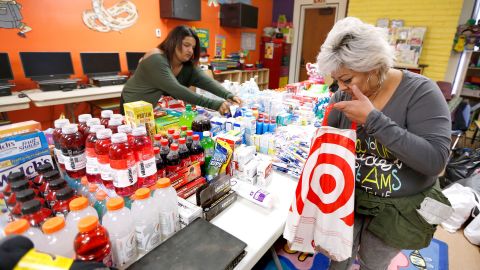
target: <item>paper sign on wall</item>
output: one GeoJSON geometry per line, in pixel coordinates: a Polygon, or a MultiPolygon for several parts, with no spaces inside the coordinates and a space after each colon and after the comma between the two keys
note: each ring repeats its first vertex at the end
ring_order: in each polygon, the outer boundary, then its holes
{"type": "Polygon", "coordinates": [[[208,48],[209,46],[209,30],[207,29],[196,28],[195,31],[200,41],[200,47],[203,48],[208,48]]]}
{"type": "Polygon", "coordinates": [[[273,59],[274,53],[274,43],[270,42],[266,42],[268,43],[265,43],[265,53],[264,58],[267,59],[273,59]]]}
{"type": "Polygon", "coordinates": [[[215,56],[220,56],[221,58],[225,58],[226,50],[226,37],[221,35],[216,35],[215,38],[215,56]]]}
{"type": "Polygon", "coordinates": [[[247,50],[254,51],[256,48],[256,33],[254,33],[242,32],[241,37],[241,47],[243,50],[247,50]]]}

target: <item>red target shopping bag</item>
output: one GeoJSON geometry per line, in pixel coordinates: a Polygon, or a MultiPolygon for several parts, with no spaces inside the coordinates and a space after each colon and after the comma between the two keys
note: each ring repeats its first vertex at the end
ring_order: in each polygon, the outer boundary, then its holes
{"type": "Polygon", "coordinates": [[[341,261],[351,257],[353,238],[354,208],[355,164],[355,148],[356,136],[355,125],[350,129],[339,129],[326,126],[326,121],[331,105],[325,114],[324,125],[318,129],[312,141],[310,152],[297,186],[294,199],[289,211],[283,236],[289,243],[292,250],[312,253],[320,251],[335,261],[341,261]]]}

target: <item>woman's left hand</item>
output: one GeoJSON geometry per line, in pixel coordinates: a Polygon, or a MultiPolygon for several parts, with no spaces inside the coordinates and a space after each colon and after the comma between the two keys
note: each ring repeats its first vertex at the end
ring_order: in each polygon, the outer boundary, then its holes
{"type": "Polygon", "coordinates": [[[235,96],[227,100],[229,101],[229,102],[234,104],[235,105],[241,106],[243,102],[239,97],[235,96]]]}
{"type": "Polygon", "coordinates": [[[333,107],[343,112],[348,119],[358,124],[365,124],[367,118],[370,112],[375,109],[375,108],[369,98],[364,95],[355,84],[352,87],[352,101],[342,101],[335,103],[333,107]]]}

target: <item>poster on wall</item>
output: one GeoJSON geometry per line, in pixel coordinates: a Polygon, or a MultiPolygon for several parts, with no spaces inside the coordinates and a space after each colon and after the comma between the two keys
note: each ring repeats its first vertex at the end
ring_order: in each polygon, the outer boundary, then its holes
{"type": "Polygon", "coordinates": [[[267,59],[273,59],[274,53],[274,43],[270,42],[266,42],[268,43],[265,43],[265,53],[264,58],[267,59]]]}
{"type": "Polygon", "coordinates": [[[21,37],[25,38],[27,32],[29,32],[33,29],[27,25],[23,20],[23,15],[22,17],[21,11],[22,5],[18,1],[10,0],[0,0],[0,28],[11,29],[16,29],[18,30],[17,34],[21,37]]]}
{"type": "Polygon", "coordinates": [[[241,48],[244,50],[248,50],[252,51],[256,50],[256,33],[242,32],[241,35],[241,48]]]}
{"type": "Polygon", "coordinates": [[[196,28],[195,31],[200,41],[200,47],[203,48],[209,48],[209,30],[207,29],[196,28]]]}
{"type": "Polygon", "coordinates": [[[103,4],[103,0],[92,0],[92,10],[83,11],[82,18],[86,26],[92,30],[105,33],[112,31],[117,31],[117,32],[132,26],[138,21],[138,13],[135,4],[127,0],[119,1],[109,8],[105,8],[103,4]]]}
{"type": "Polygon", "coordinates": [[[225,58],[226,50],[226,37],[221,35],[216,35],[215,38],[215,56],[220,56],[222,59],[225,58]]]}

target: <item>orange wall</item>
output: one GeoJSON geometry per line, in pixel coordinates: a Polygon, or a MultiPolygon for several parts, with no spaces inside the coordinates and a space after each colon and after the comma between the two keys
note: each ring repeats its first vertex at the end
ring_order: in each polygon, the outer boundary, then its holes
{"type": "MultiPolygon", "coordinates": [[[[205,28],[210,30],[210,46],[207,52],[213,57],[214,51],[215,34],[221,34],[227,38],[226,47],[226,53],[240,50],[242,32],[257,32],[257,47],[246,61],[252,63],[259,59],[259,43],[263,28],[270,25],[272,20],[272,0],[252,0],[252,5],[259,8],[257,29],[246,28],[242,29],[220,27],[219,14],[220,7],[209,7],[206,0],[201,0],[202,6],[202,21],[194,22],[160,18],[160,8],[158,0],[131,0],[137,7],[139,18],[135,25],[120,32],[101,33],[91,30],[84,25],[82,19],[82,11],[91,9],[92,2],[88,0],[62,1],[56,0],[44,0],[40,1],[26,0],[17,0],[23,7],[21,11],[25,23],[33,29],[25,38],[19,37],[16,29],[0,29],[0,52],[8,52],[14,74],[16,86],[14,90],[22,90],[36,87],[30,80],[25,78],[18,53],[24,51],[71,51],[75,73],[74,77],[84,79],[79,54],[81,52],[120,52],[122,70],[127,70],[125,51],[146,51],[158,45],[166,36],[169,30],[178,25],[183,24],[199,28],[205,28]],[[163,36],[158,39],[155,35],[155,28],[160,28],[163,36]]],[[[9,112],[9,117],[12,122],[26,121],[31,119],[42,122],[42,127],[47,128],[51,126],[53,121],[64,111],[62,105],[39,108],[35,107],[32,102],[28,110],[9,112]]],[[[83,113],[89,113],[89,107],[85,104],[79,104],[76,108],[76,115],[83,113]]],[[[107,8],[120,0],[104,0],[104,6],[107,8]]]]}

